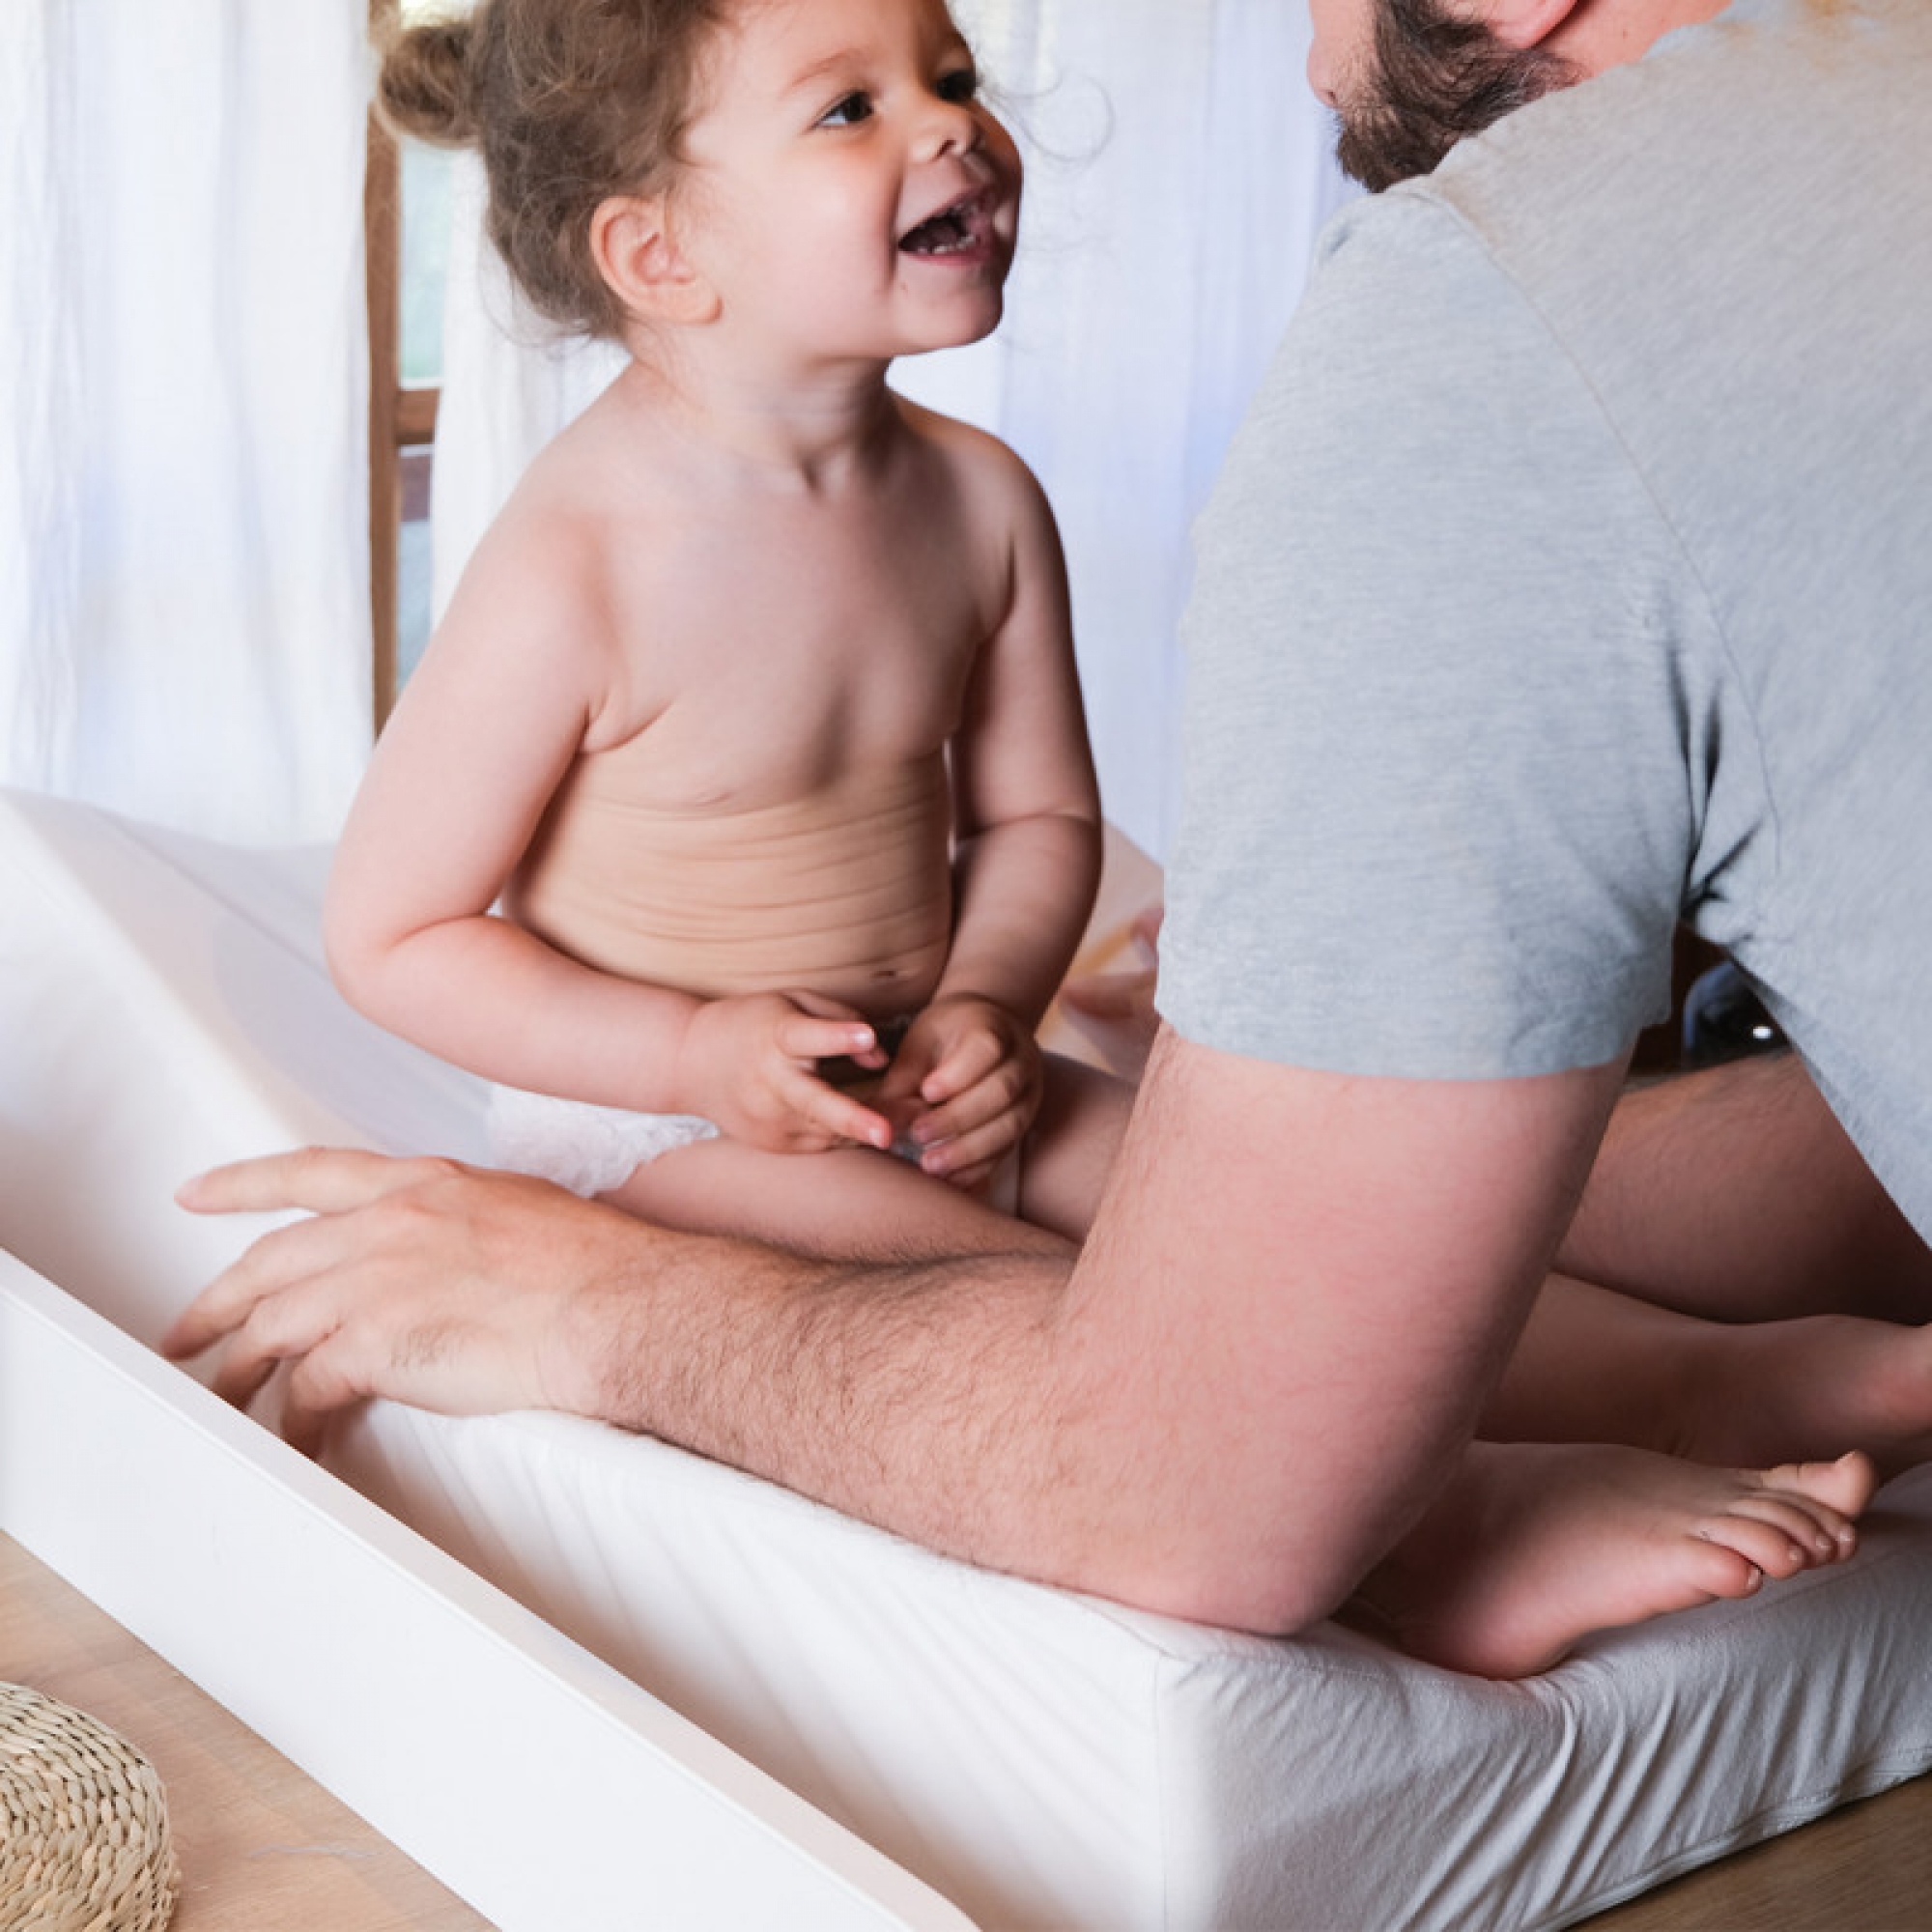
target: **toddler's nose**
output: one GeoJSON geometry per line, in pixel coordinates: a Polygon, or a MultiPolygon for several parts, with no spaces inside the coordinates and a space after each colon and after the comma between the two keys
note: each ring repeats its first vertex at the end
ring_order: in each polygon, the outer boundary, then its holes
{"type": "Polygon", "coordinates": [[[981,144],[983,133],[979,117],[970,104],[934,95],[926,100],[916,134],[916,146],[922,158],[933,158],[951,152],[968,152],[981,144]]]}

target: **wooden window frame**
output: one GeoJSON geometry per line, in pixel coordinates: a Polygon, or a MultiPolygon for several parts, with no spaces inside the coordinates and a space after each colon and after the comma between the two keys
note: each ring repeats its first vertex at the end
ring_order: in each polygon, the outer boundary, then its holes
{"type": "MultiPolygon", "coordinates": [[[[394,699],[398,666],[399,545],[404,514],[405,453],[431,449],[440,397],[437,386],[405,386],[401,374],[402,213],[399,145],[372,110],[368,119],[364,191],[365,265],[370,383],[369,405],[372,708],[379,731],[394,699]]],[[[368,0],[371,41],[378,45],[399,17],[399,0],[368,0]]]]}

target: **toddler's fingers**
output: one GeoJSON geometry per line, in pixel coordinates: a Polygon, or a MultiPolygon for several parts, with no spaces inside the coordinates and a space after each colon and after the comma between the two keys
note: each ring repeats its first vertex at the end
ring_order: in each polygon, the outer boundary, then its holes
{"type": "Polygon", "coordinates": [[[809,1062],[845,1057],[869,1066],[885,1064],[872,1027],[862,1020],[815,1017],[802,1013],[784,1019],[775,1030],[774,1038],[780,1050],[791,1060],[809,1062]]]}
{"type": "Polygon", "coordinates": [[[887,1066],[891,1058],[878,1043],[876,1033],[861,1010],[847,1004],[805,989],[792,989],[782,996],[806,1017],[840,1027],[838,1034],[817,1036],[819,1039],[832,1038],[838,1042],[829,1048],[794,1052],[788,1045],[784,1048],[796,1058],[816,1060],[832,1058],[845,1058],[872,1071],[887,1066]]]}
{"type": "Polygon", "coordinates": [[[1022,1136],[1026,1123],[1023,1112],[1013,1107],[968,1132],[926,1146],[919,1161],[923,1172],[959,1185],[973,1185],[983,1179],[1022,1136]]]}
{"type": "Polygon", "coordinates": [[[1008,1057],[1004,1043],[993,1034],[975,1031],[952,1042],[918,1085],[921,1098],[933,1105],[952,1100],[986,1080],[1008,1057]]]}
{"type": "Polygon", "coordinates": [[[914,1138],[923,1144],[934,1144],[974,1132],[1010,1113],[1026,1109],[1030,1094],[1035,1091],[1025,1065],[1011,1061],[997,1063],[988,1075],[922,1112],[911,1125],[914,1138]]]}
{"type": "Polygon", "coordinates": [[[881,1100],[889,1102],[913,1101],[923,1094],[923,1084],[929,1069],[925,1054],[917,1040],[909,1038],[893,1058],[877,1090],[881,1100]]]}
{"type": "Polygon", "coordinates": [[[886,1151],[892,1149],[894,1130],[884,1116],[854,1098],[810,1076],[802,1076],[786,1095],[800,1118],[837,1142],[851,1142],[886,1151]]]}

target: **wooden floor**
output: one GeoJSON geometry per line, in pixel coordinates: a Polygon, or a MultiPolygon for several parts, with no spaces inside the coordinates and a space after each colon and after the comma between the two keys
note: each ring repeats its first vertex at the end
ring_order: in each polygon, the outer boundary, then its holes
{"type": "MultiPolygon", "coordinates": [[[[491,1932],[487,1922],[303,1774],[7,1537],[0,1534],[0,1681],[22,1683],[83,1710],[128,1738],[153,1760],[165,1788],[185,1883],[173,1932],[491,1932]]],[[[1590,1932],[1932,1932],[1932,1777],[1925,1777],[1705,1868],[1589,1921],[1590,1932]]]]}
{"type": "Polygon", "coordinates": [[[1590,1932],[1932,1932],[1932,1776],[1924,1776],[1697,1871],[1587,1922],[1590,1932]]]}
{"type": "Polygon", "coordinates": [[[84,1712],[122,1735],[152,1760],[163,1785],[184,1882],[171,1932],[489,1932],[489,1923],[238,1720],[5,1535],[0,1534],[0,1681],[23,1684],[84,1712]]]}

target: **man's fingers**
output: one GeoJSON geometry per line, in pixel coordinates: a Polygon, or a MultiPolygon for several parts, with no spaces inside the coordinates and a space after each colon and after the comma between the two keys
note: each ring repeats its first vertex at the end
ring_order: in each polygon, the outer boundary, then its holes
{"type": "Polygon", "coordinates": [[[407,1160],[360,1150],[310,1148],[229,1163],[193,1178],[177,1190],[178,1204],[199,1214],[297,1209],[319,1213],[342,1211],[363,1206],[402,1187],[420,1182],[438,1171],[455,1172],[457,1163],[432,1158],[407,1160]]]}
{"type": "Polygon", "coordinates": [[[304,1220],[272,1231],[257,1239],[180,1314],[158,1344],[160,1352],[172,1359],[189,1358],[248,1323],[261,1304],[327,1266],[335,1244],[327,1221],[304,1220]]]}
{"type": "Polygon", "coordinates": [[[284,1385],[279,1426],[285,1441],[311,1458],[321,1453],[329,1421],[337,1412],[365,1397],[370,1383],[352,1370],[346,1339],[339,1331],[295,1362],[284,1385]]]}
{"type": "Polygon", "coordinates": [[[270,1378],[280,1358],[270,1354],[259,1354],[240,1345],[224,1352],[220,1359],[211,1384],[213,1393],[236,1407],[245,1408],[270,1378]]]}
{"type": "MultiPolygon", "coordinates": [[[[256,1284],[229,1289],[227,1276],[204,1293],[205,1300],[220,1292],[224,1303],[209,1318],[210,1341],[228,1338],[211,1383],[213,1393],[239,1407],[246,1407],[284,1360],[304,1357],[330,1340],[335,1323],[327,1274],[305,1276],[279,1270],[256,1284]]],[[[192,1307],[176,1327],[183,1330],[196,1311],[192,1307]]],[[[170,1352],[188,1355],[199,1350],[185,1346],[170,1352]]]]}

